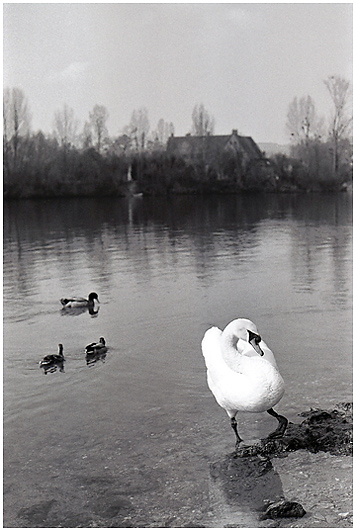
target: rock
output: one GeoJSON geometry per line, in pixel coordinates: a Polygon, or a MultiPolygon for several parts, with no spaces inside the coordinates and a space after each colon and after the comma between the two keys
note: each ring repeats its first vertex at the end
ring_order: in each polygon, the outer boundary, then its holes
{"type": "Polygon", "coordinates": [[[285,500],[281,500],[273,503],[269,503],[267,507],[263,511],[260,519],[267,519],[290,518],[299,518],[305,516],[306,512],[300,503],[285,500]]]}

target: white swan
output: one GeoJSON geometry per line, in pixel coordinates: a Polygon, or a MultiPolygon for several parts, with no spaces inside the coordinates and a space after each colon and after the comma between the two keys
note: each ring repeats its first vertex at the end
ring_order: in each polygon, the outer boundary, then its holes
{"type": "Polygon", "coordinates": [[[237,423],[235,417],[238,411],[255,412],[267,412],[279,421],[278,428],[267,437],[272,438],[283,436],[289,420],[273,411],[273,406],[279,402],[284,393],[284,382],[280,374],[273,354],[261,337],[255,324],[248,319],[240,318],[230,322],[222,332],[217,326],[207,330],[202,341],[202,351],[207,369],[207,377],[208,385],[219,405],[225,409],[231,420],[231,424],[236,436],[236,446],[242,441],[237,430],[237,423]]]}

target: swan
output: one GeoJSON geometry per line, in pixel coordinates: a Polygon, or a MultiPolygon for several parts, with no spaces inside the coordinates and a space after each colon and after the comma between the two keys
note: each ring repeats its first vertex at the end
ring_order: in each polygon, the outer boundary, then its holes
{"type": "Polygon", "coordinates": [[[95,299],[99,304],[100,302],[97,293],[93,292],[91,292],[88,297],[88,299],[81,297],[61,298],[60,301],[64,309],[65,308],[93,308],[95,303],[95,299]]]}
{"type": "Polygon", "coordinates": [[[65,359],[63,353],[63,344],[60,343],[58,346],[58,354],[52,354],[44,356],[44,357],[39,363],[40,367],[45,368],[58,363],[62,363],[65,359]]]}
{"type": "Polygon", "coordinates": [[[253,412],[266,412],[278,420],[279,424],[276,430],[267,437],[274,438],[283,436],[288,424],[288,420],[275,412],[273,408],[283,396],[285,388],[284,382],[279,372],[273,353],[261,338],[256,326],[251,320],[244,318],[238,318],[229,323],[223,331],[216,327],[212,327],[206,331],[202,341],[202,351],[207,369],[207,378],[208,386],[220,406],[225,409],[231,421],[231,426],[236,436],[236,447],[242,441],[237,430],[236,415],[238,411],[253,412]]]}
{"type": "Polygon", "coordinates": [[[87,355],[101,354],[106,352],[107,350],[105,339],[102,337],[100,337],[99,342],[96,343],[94,342],[90,344],[85,347],[85,351],[87,355]]]}

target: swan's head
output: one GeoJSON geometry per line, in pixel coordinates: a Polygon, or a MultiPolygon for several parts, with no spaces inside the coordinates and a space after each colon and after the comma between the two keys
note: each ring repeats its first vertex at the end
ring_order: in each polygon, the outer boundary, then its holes
{"type": "Polygon", "coordinates": [[[59,355],[63,355],[63,344],[59,343],[58,346],[58,351],[59,355]]]}
{"type": "Polygon", "coordinates": [[[233,321],[227,325],[223,332],[223,336],[228,337],[234,337],[236,340],[236,345],[237,349],[239,340],[249,343],[253,348],[261,357],[264,353],[258,344],[261,342],[261,337],[259,333],[255,324],[251,320],[244,318],[240,318],[233,321]]]}

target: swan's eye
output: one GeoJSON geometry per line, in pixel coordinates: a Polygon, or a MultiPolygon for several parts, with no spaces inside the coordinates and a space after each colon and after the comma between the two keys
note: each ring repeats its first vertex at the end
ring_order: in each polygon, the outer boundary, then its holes
{"type": "Polygon", "coordinates": [[[254,340],[256,344],[257,342],[257,344],[261,342],[261,336],[249,330],[248,331],[248,340],[250,343],[253,339],[254,340]]]}

